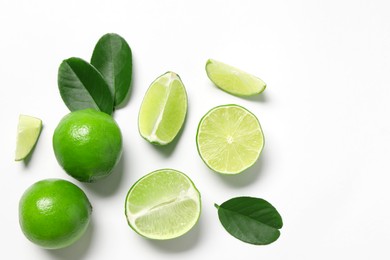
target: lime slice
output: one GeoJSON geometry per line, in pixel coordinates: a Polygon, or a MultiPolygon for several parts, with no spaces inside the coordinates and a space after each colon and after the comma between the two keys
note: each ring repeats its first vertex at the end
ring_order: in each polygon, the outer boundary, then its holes
{"type": "Polygon", "coordinates": [[[254,164],[258,158],[264,146],[264,136],[259,122],[255,115],[243,107],[236,105],[225,105],[211,109],[201,120],[199,124],[196,139],[197,146],[199,154],[207,166],[218,173],[227,174],[235,174],[240,173],[254,164]]]}
{"type": "Polygon", "coordinates": [[[206,70],[207,74],[210,79],[216,86],[225,91],[234,95],[241,96],[250,96],[258,94],[264,91],[266,87],[266,83],[259,78],[245,72],[239,69],[234,67],[215,60],[209,59],[206,64],[206,70]]]}
{"type": "Polygon", "coordinates": [[[42,122],[40,119],[30,116],[24,115],[20,115],[19,118],[17,138],[17,142],[15,156],[15,161],[20,161],[25,159],[29,155],[36,143],[40,134],[42,127],[42,122]]]}
{"type": "Polygon", "coordinates": [[[129,191],[126,198],[125,208],[125,212],[129,226],[136,232],[143,236],[151,239],[164,240],[178,237],[189,231],[197,222],[199,218],[201,210],[201,203],[200,194],[191,180],[184,174],[178,171],[171,169],[163,169],[152,172],[143,177],[134,184],[129,191]]]}
{"type": "Polygon", "coordinates": [[[155,80],[148,89],[141,105],[138,121],[140,135],[152,144],[165,145],[171,142],[176,136],[182,127],[186,116],[187,108],[187,97],[185,88],[179,76],[173,72],[167,72],[155,80]]]}

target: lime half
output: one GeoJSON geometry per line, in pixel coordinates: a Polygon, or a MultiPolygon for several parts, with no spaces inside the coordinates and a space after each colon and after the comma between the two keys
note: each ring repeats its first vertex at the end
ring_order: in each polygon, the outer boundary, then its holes
{"type": "Polygon", "coordinates": [[[148,89],[141,105],[138,121],[139,127],[139,131],[142,137],[153,144],[165,145],[171,142],[176,136],[182,127],[186,116],[187,108],[187,96],[185,88],[179,76],[173,72],[167,72],[155,80],[148,89]]]}
{"type": "Polygon", "coordinates": [[[171,169],[163,169],[152,172],[138,180],[130,189],[127,195],[125,205],[125,212],[128,223],[133,230],[139,234],[150,239],[163,240],[179,237],[189,231],[197,222],[199,218],[201,210],[201,203],[200,194],[191,180],[184,174],[178,171],[171,169]]]}
{"type": "Polygon", "coordinates": [[[235,174],[240,173],[254,164],[258,158],[264,146],[264,136],[259,122],[255,115],[243,107],[236,105],[225,105],[211,109],[201,120],[199,124],[196,139],[197,146],[199,154],[207,166],[218,173],[227,174],[235,174]]]}
{"type": "Polygon", "coordinates": [[[30,154],[38,139],[42,128],[42,122],[40,119],[30,116],[24,115],[20,115],[19,118],[17,133],[17,141],[15,155],[15,161],[19,161],[23,160],[30,154]]]}
{"type": "Polygon", "coordinates": [[[264,91],[266,87],[266,83],[259,78],[245,72],[239,69],[234,67],[212,59],[209,59],[206,64],[206,70],[207,74],[210,79],[216,86],[225,91],[234,95],[241,96],[250,96],[258,94],[264,91]]]}

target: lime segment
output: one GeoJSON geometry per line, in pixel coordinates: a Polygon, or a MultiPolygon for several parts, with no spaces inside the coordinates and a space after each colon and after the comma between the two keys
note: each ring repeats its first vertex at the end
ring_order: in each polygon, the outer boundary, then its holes
{"type": "Polygon", "coordinates": [[[201,120],[199,124],[196,139],[198,151],[200,156],[207,166],[218,173],[227,174],[235,174],[240,173],[254,164],[257,160],[264,146],[264,136],[259,122],[255,115],[243,107],[236,105],[225,105],[211,109],[201,120]]]}
{"type": "Polygon", "coordinates": [[[163,169],[152,172],[143,177],[131,187],[126,198],[125,207],[125,212],[128,223],[132,229],[142,236],[152,239],[163,240],[175,238],[187,233],[197,222],[199,218],[201,210],[201,205],[200,194],[191,180],[184,174],[178,171],[170,169],[163,169]]]}
{"type": "Polygon", "coordinates": [[[258,94],[264,91],[266,87],[266,83],[261,79],[232,66],[223,63],[212,59],[209,59],[206,64],[206,70],[207,74],[210,79],[216,86],[225,91],[234,95],[241,96],[250,96],[258,94]]]}
{"type": "Polygon", "coordinates": [[[179,76],[173,72],[168,72],[157,78],[151,85],[146,93],[141,106],[138,119],[139,127],[139,131],[142,137],[154,144],[165,145],[171,142],[176,136],[182,127],[186,116],[187,108],[187,97],[185,88],[179,76]]]}
{"type": "Polygon", "coordinates": [[[30,116],[24,115],[20,115],[19,120],[17,132],[17,140],[15,156],[15,161],[19,161],[23,160],[30,154],[38,139],[42,128],[42,122],[40,119],[30,116]]]}

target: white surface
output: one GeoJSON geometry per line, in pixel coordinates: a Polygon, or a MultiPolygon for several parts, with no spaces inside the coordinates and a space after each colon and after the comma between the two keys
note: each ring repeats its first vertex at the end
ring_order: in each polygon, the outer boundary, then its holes
{"type": "Polygon", "coordinates": [[[2,1],[0,5],[1,40],[0,45],[0,102],[2,119],[0,169],[0,219],[0,259],[268,259],[389,259],[390,225],[390,165],[390,101],[390,21],[388,1],[315,1],[311,0],[291,1],[81,1],[2,1]],[[127,40],[133,50],[134,82],[128,105],[114,113],[124,137],[124,155],[120,165],[109,178],[95,184],[82,184],[68,177],[57,163],[51,145],[52,133],[58,122],[68,111],[61,99],[57,86],[57,69],[63,59],[76,56],[89,60],[96,41],[106,32],[116,32],[127,40]],[[139,178],[150,171],[165,167],[175,168],[188,174],[202,193],[203,210],[200,222],[191,232],[179,239],[163,242],[144,240],[128,227],[124,214],[124,199],[129,188],[139,178]],[[51,251],[38,248],[23,236],[18,223],[18,201],[25,189],[38,180],[54,177],[68,179],[83,188],[94,206],[92,224],[87,233],[78,243],[66,249],[51,251]],[[265,132],[266,144],[259,162],[245,174],[233,177],[217,175],[209,170],[198,156],[194,139],[199,119],[213,106],[234,102],[244,106],[257,115],[265,132]],[[167,70],[175,71],[181,76],[189,95],[189,112],[183,133],[175,145],[159,149],[142,140],[137,131],[137,115],[144,93],[152,81],[167,70]],[[227,234],[220,224],[213,203],[220,203],[239,194],[265,198],[279,210],[285,222],[280,239],[271,245],[257,247],[240,242],[227,234]],[[207,58],[214,58],[238,67],[262,78],[269,85],[264,93],[255,98],[243,99],[225,93],[213,86],[207,77],[204,68],[207,58]],[[36,116],[43,120],[44,128],[29,165],[13,162],[17,121],[20,113],[36,116]]]}

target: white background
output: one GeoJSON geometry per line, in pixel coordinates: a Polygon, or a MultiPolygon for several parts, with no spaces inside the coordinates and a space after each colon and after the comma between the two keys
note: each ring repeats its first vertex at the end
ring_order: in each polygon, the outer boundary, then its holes
{"type": "Polygon", "coordinates": [[[289,1],[179,1],[61,1],[12,1],[0,0],[0,104],[1,108],[0,191],[0,259],[278,259],[389,259],[390,227],[390,83],[390,30],[389,1],[358,0],[350,1],[315,1],[311,0],[289,1]],[[62,101],[57,86],[57,69],[62,60],[74,56],[89,60],[95,43],[104,33],[116,32],[127,40],[133,51],[133,85],[128,104],[113,115],[123,131],[124,143],[123,159],[110,177],[95,184],[80,183],[65,174],[54,158],[51,140],[55,127],[68,110],[62,101]],[[139,236],[128,227],[124,214],[124,201],[127,191],[138,178],[154,170],[167,167],[178,169],[191,177],[202,194],[203,210],[199,223],[189,234],[171,241],[150,241],[139,236]],[[91,226],[80,241],[68,248],[52,251],[39,248],[31,243],[23,236],[18,223],[18,202],[25,189],[38,180],[52,177],[67,179],[78,185],[85,191],[94,207],[91,226]],[[264,130],[266,145],[259,162],[240,176],[220,176],[207,168],[197,154],[195,138],[198,121],[212,106],[235,103],[246,107],[258,116],[264,130]],[[177,71],[186,86],[189,99],[189,110],[184,129],[177,142],[165,148],[154,147],[140,137],[137,128],[138,111],[145,91],[155,78],[168,70],[177,71]],[[279,240],[269,246],[255,246],[243,243],[230,236],[220,225],[214,205],[241,194],[265,198],[278,209],[285,221],[279,240]],[[259,97],[245,99],[232,96],[214,87],[207,77],[204,68],[207,58],[213,58],[238,67],[262,78],[269,86],[259,97]],[[44,127],[36,148],[28,163],[13,162],[18,114],[26,114],[42,118],[44,127]]]}

